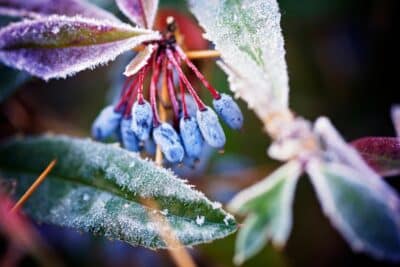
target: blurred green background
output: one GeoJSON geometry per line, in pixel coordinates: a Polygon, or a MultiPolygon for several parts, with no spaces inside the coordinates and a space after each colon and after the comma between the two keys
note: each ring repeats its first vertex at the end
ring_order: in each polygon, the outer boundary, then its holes
{"type": "MultiPolygon", "coordinates": [[[[399,55],[397,20],[397,0],[360,1],[354,0],[281,0],[282,26],[286,43],[291,89],[291,107],[300,115],[312,120],[321,115],[329,116],[348,141],[365,136],[394,136],[389,114],[390,106],[399,102],[397,83],[399,55]]],[[[109,100],[113,79],[120,79],[119,67],[123,66],[124,59],[92,71],[87,71],[67,80],[57,80],[46,83],[33,78],[17,91],[7,90],[21,81],[23,74],[16,75],[0,66],[0,86],[12,96],[0,105],[0,139],[18,133],[38,134],[47,131],[88,137],[91,123],[99,111],[109,100]]],[[[352,253],[347,245],[322,214],[312,188],[307,179],[302,179],[296,192],[293,230],[286,248],[280,252],[268,246],[257,256],[243,266],[309,266],[393,266],[386,262],[377,262],[366,256],[352,253]]],[[[213,154],[203,173],[193,173],[187,177],[210,198],[225,203],[239,190],[261,179],[279,165],[267,158],[266,151],[269,141],[256,117],[246,109],[246,104],[239,102],[245,114],[245,125],[242,131],[236,132],[226,129],[228,139],[224,155],[213,154]]],[[[69,266],[174,266],[166,252],[154,252],[51,226],[39,226],[40,230],[62,259],[69,266]]],[[[232,266],[235,236],[194,248],[190,250],[198,266],[232,266]]],[[[219,90],[229,92],[225,75],[210,61],[196,61],[219,90]]],[[[161,7],[187,12],[185,1],[161,0],[161,7]]],[[[116,8],[112,1],[96,0],[99,5],[116,12],[116,8]]],[[[398,177],[387,179],[396,189],[400,189],[398,177]]],[[[34,260],[26,256],[22,266],[35,266],[34,260]]]]}

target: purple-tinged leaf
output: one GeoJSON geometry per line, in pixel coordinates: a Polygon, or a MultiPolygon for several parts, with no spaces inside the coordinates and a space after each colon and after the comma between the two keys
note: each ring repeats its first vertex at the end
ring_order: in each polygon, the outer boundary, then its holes
{"type": "Polygon", "coordinates": [[[311,181],[316,191],[320,203],[324,212],[331,222],[334,227],[342,234],[343,238],[347,241],[354,251],[367,253],[380,260],[383,259],[400,262],[400,201],[395,191],[388,186],[378,175],[368,175],[346,164],[338,162],[332,162],[326,159],[322,159],[314,158],[307,165],[307,173],[311,176],[311,181]]]}
{"type": "Polygon", "coordinates": [[[145,66],[155,50],[156,46],[150,44],[145,47],[144,50],[140,51],[126,67],[125,72],[124,70],[124,75],[128,77],[135,75],[137,72],[145,66]]]}
{"type": "Polygon", "coordinates": [[[57,15],[76,16],[78,15],[89,18],[95,18],[103,20],[115,21],[119,21],[114,15],[94,5],[84,1],[76,0],[0,0],[0,14],[2,15],[22,17],[32,17],[36,18],[42,15],[57,15]]]}
{"type": "Polygon", "coordinates": [[[116,2],[121,11],[133,22],[137,25],[141,27],[151,29],[154,23],[154,20],[157,12],[158,4],[159,0],[116,0],[116,2]]]}
{"type": "Polygon", "coordinates": [[[391,115],[393,123],[397,136],[398,137],[400,137],[400,105],[394,105],[391,110],[391,115]]]}
{"type": "Polygon", "coordinates": [[[400,175],[400,138],[382,137],[366,137],[352,142],[352,145],[357,149],[360,154],[368,164],[371,167],[379,174],[382,176],[393,176],[400,175]]]}
{"type": "Polygon", "coordinates": [[[106,63],[126,51],[132,49],[139,44],[146,41],[154,40],[159,38],[159,34],[148,30],[134,28],[126,24],[120,23],[102,22],[92,19],[88,19],[80,17],[50,16],[51,17],[30,21],[25,21],[12,24],[0,30],[0,61],[9,66],[26,71],[35,76],[41,77],[46,80],[53,78],[63,78],[80,71],[106,63]]]}

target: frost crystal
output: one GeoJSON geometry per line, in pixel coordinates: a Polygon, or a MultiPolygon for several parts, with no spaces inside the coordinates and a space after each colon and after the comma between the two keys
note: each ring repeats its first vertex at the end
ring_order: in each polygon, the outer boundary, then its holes
{"type": "Polygon", "coordinates": [[[288,94],[289,90],[287,68],[285,60],[284,40],[281,32],[279,7],[276,0],[254,1],[250,0],[230,1],[202,1],[190,0],[191,9],[206,31],[205,37],[215,43],[217,50],[221,52],[224,62],[219,64],[228,75],[232,90],[239,97],[243,98],[260,118],[264,118],[270,111],[286,108],[288,104],[288,94]]]}

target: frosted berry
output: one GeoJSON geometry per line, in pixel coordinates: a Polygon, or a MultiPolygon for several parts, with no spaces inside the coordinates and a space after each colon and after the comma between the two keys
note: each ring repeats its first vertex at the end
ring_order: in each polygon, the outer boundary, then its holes
{"type": "Polygon", "coordinates": [[[171,125],[167,123],[162,123],[157,127],[153,129],[153,138],[156,144],[160,146],[161,150],[168,161],[172,163],[177,163],[182,161],[184,156],[184,150],[178,135],[171,125]]]}
{"type": "Polygon", "coordinates": [[[134,132],[132,131],[131,126],[131,118],[124,118],[121,120],[120,127],[120,134],[121,140],[123,147],[130,151],[137,152],[140,150],[139,141],[134,132]]]}
{"type": "Polygon", "coordinates": [[[225,145],[226,139],[224,132],[220,124],[217,116],[215,112],[210,108],[208,107],[204,110],[197,110],[197,119],[199,127],[205,141],[212,147],[217,148],[221,148],[225,145]]]}
{"type": "Polygon", "coordinates": [[[214,99],[213,101],[213,105],[217,114],[222,118],[222,119],[230,128],[238,130],[239,129],[243,126],[243,115],[239,107],[236,102],[232,99],[232,97],[226,94],[221,94],[219,99],[214,99]]]}
{"type": "Polygon", "coordinates": [[[132,122],[131,126],[133,131],[136,135],[138,139],[143,141],[148,139],[149,138],[152,126],[152,122],[153,118],[152,110],[150,105],[147,101],[143,101],[142,103],[137,102],[133,105],[131,115],[132,113],[132,122]]]}
{"type": "Polygon", "coordinates": [[[201,153],[204,141],[196,120],[194,117],[184,118],[183,116],[180,120],[180,133],[183,145],[187,156],[194,159],[198,159],[201,153]]]}
{"type": "Polygon", "coordinates": [[[107,138],[109,137],[118,129],[120,121],[122,117],[122,114],[115,111],[113,106],[107,106],[101,111],[95,120],[92,126],[92,135],[95,140],[103,141],[107,138]]]}

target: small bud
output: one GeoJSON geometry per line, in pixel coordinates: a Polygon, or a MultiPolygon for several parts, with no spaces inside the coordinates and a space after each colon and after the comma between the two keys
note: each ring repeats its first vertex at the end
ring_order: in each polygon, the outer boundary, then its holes
{"type": "Polygon", "coordinates": [[[137,152],[140,150],[139,141],[134,132],[132,131],[131,126],[131,118],[123,118],[121,121],[120,128],[120,132],[121,140],[123,147],[130,151],[137,152]]]}
{"type": "Polygon", "coordinates": [[[202,111],[200,110],[197,111],[197,121],[201,132],[206,142],[212,147],[217,148],[221,148],[225,145],[226,139],[224,132],[220,124],[217,116],[215,112],[208,106],[207,109],[202,111]]]}
{"type": "Polygon", "coordinates": [[[148,139],[149,138],[152,125],[152,121],[153,117],[152,110],[150,104],[146,101],[145,101],[141,104],[137,102],[135,103],[132,109],[132,122],[131,127],[133,131],[136,135],[138,139],[143,141],[148,139]]]}
{"type": "Polygon", "coordinates": [[[180,120],[180,132],[183,144],[185,149],[186,155],[192,158],[197,159],[198,159],[201,153],[203,145],[203,138],[197,123],[196,119],[192,117],[186,118],[182,117],[180,120]]]}
{"type": "Polygon", "coordinates": [[[218,99],[214,99],[213,101],[213,105],[216,111],[216,112],[222,119],[230,128],[238,130],[242,127],[243,123],[243,115],[239,107],[236,102],[232,99],[232,97],[226,94],[221,94],[221,97],[218,99]]]}
{"type": "Polygon", "coordinates": [[[122,117],[122,114],[115,111],[113,106],[107,106],[101,111],[95,120],[92,126],[92,135],[95,140],[99,140],[100,141],[104,140],[109,137],[118,129],[120,121],[122,117]]]}
{"type": "Polygon", "coordinates": [[[177,163],[182,161],[184,156],[184,151],[183,147],[180,142],[179,136],[170,124],[165,123],[161,123],[158,127],[154,128],[153,133],[153,138],[156,144],[160,146],[161,150],[165,156],[168,161],[172,163],[177,163]]]}

